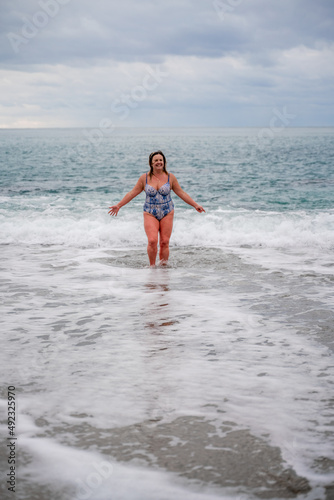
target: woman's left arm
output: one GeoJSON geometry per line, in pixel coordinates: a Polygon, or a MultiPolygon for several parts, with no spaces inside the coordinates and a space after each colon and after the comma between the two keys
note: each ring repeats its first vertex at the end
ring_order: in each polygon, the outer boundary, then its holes
{"type": "Polygon", "coordinates": [[[171,188],[175,193],[178,196],[184,201],[188,204],[194,207],[199,213],[204,212],[205,212],[204,208],[197,203],[182,189],[177,180],[174,174],[170,174],[171,182],[171,188]]]}

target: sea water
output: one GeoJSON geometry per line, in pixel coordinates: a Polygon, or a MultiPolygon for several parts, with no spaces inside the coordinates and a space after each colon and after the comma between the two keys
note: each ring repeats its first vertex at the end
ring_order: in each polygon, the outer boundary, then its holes
{"type": "Polygon", "coordinates": [[[8,387],[15,387],[15,486],[17,499],[172,500],[295,498],[310,500],[333,498],[334,475],[333,405],[334,129],[193,129],[122,129],[107,131],[79,130],[0,130],[1,197],[0,228],[2,306],[1,311],[1,498],[15,498],[8,488],[8,387]],[[142,212],[144,192],[120,209],[117,218],[108,216],[108,207],[118,202],[135,184],[141,174],[148,171],[148,153],[161,148],[167,158],[167,170],[176,176],[182,188],[207,211],[201,215],[174,194],[175,214],[168,267],[149,268],[142,212]]]}

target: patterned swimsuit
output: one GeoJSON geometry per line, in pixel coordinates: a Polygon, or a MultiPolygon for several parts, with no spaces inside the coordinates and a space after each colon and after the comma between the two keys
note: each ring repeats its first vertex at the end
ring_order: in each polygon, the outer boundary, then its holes
{"type": "Polygon", "coordinates": [[[146,212],[154,216],[159,221],[165,217],[169,213],[174,209],[174,205],[171,196],[170,192],[171,190],[169,182],[169,174],[168,177],[168,182],[161,186],[159,190],[157,190],[152,186],[147,183],[147,173],[146,176],[146,183],[145,187],[146,197],[145,203],[143,208],[144,212],[146,212]]]}

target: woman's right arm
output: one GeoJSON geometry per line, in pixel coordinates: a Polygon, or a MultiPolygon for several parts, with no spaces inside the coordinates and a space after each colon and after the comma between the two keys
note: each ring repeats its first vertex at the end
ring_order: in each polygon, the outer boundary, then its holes
{"type": "Polygon", "coordinates": [[[120,208],[128,203],[135,197],[143,191],[145,187],[145,181],[144,183],[145,175],[144,173],[138,180],[136,184],[132,190],[127,193],[119,203],[108,208],[110,209],[108,213],[113,216],[114,214],[116,217],[120,208]]]}

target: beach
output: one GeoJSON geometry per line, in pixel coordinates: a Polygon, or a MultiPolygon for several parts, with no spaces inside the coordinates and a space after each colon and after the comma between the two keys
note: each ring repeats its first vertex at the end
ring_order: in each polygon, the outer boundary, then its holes
{"type": "Polygon", "coordinates": [[[1,188],[0,226],[2,307],[1,398],[2,413],[1,498],[13,498],[7,483],[9,438],[15,438],[15,486],[17,499],[176,500],[295,498],[302,500],[331,500],[334,496],[333,397],[333,353],[334,143],[334,129],[281,129],[271,136],[258,129],[121,129],[109,132],[98,142],[83,129],[0,130],[1,188]],[[108,216],[108,207],[121,199],[148,168],[148,153],[160,148],[167,157],[167,169],[176,176],[182,188],[207,210],[202,215],[173,195],[175,217],[168,266],[149,268],[143,224],[143,193],[121,209],[116,219],[108,216]],[[9,436],[7,424],[8,392],[15,393],[15,435],[9,436]]]}

